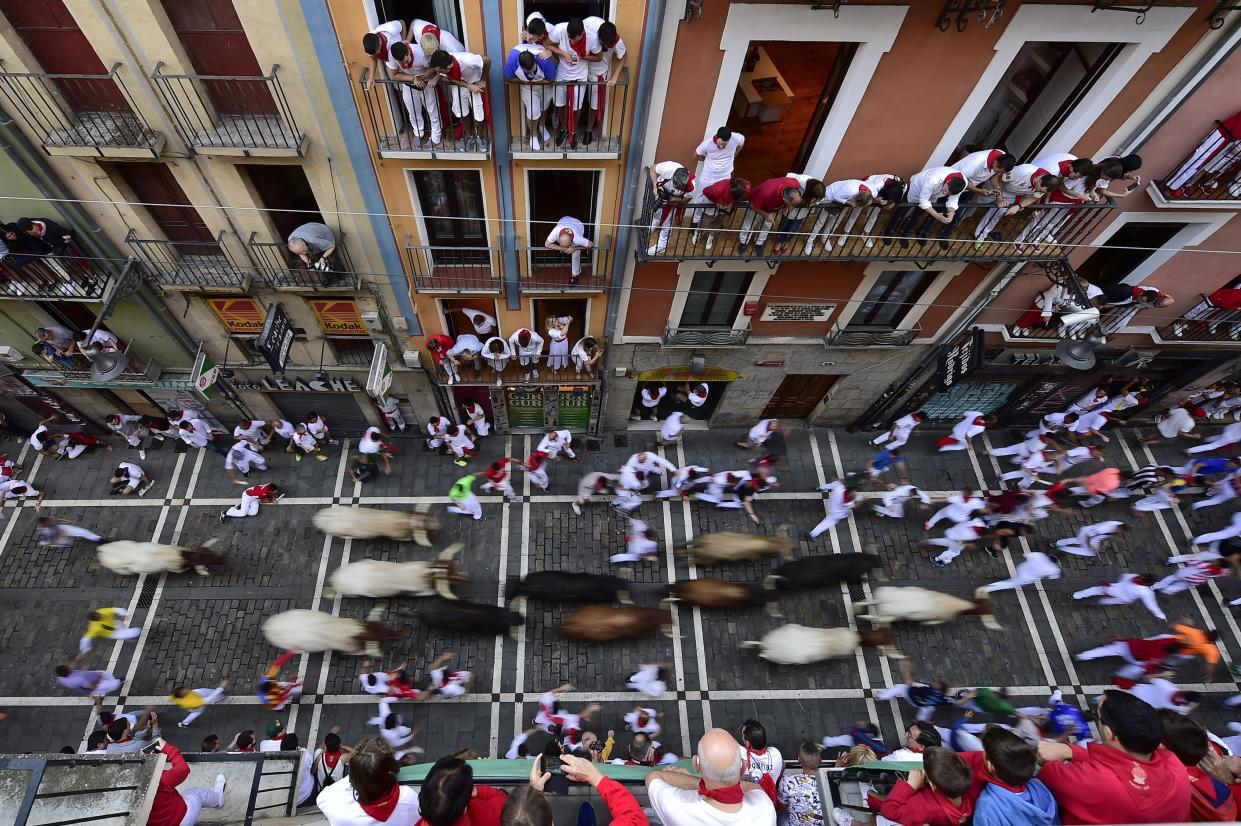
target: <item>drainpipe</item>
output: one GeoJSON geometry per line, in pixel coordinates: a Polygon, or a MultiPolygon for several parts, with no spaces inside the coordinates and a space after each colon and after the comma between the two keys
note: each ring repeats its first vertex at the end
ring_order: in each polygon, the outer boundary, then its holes
{"type": "MultiPolygon", "coordinates": [[[[60,210],[78,232],[79,242],[89,256],[118,262],[130,257],[114,246],[84,207],[74,201],[75,196],[61,182],[42,154],[32,146],[8,113],[0,108],[0,148],[48,201],[58,201],[60,210]]],[[[171,315],[171,311],[155,294],[144,280],[134,296],[164,333],[177,342],[187,357],[196,354],[197,344],[171,315]]]]}
{"type": "Polygon", "coordinates": [[[637,234],[629,228],[642,192],[642,161],[647,130],[644,125],[649,117],[651,90],[655,80],[654,73],[664,21],[666,0],[651,0],[644,33],[642,51],[634,100],[634,107],[624,175],[623,198],[617,234],[617,242],[613,259],[604,335],[610,342],[614,336],[625,267],[637,234]]]}
{"type": "Polygon", "coordinates": [[[507,94],[503,74],[503,58],[509,51],[504,43],[501,16],[501,3],[483,2],[482,9],[487,53],[499,58],[491,61],[488,77],[493,134],[492,151],[496,163],[502,256],[507,310],[520,310],[521,288],[517,254],[515,212],[513,201],[513,168],[510,143],[506,135],[501,135],[500,127],[510,123],[507,113],[507,94]]]}
{"type": "Polygon", "coordinates": [[[992,278],[983,296],[976,300],[947,332],[939,336],[936,344],[928,348],[916,364],[904,373],[902,377],[888,386],[875,402],[846,428],[848,432],[874,427],[882,423],[891,409],[911,390],[916,390],[915,378],[939,357],[940,350],[964,333],[1017,276],[1025,262],[1013,263],[992,278]]]}

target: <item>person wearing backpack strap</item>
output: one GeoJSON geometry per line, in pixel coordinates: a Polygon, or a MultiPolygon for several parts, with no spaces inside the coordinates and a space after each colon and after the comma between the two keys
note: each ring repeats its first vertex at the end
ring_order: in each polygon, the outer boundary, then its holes
{"type": "Polygon", "coordinates": [[[315,794],[324,788],[345,777],[348,773],[348,762],[353,752],[352,748],[342,743],[338,733],[339,727],[333,727],[316,749],[311,769],[315,784],[315,794]]]}

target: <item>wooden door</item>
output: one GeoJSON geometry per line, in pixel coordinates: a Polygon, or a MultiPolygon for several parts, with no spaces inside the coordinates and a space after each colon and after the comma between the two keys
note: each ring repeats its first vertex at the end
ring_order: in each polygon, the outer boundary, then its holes
{"type": "Polygon", "coordinates": [[[170,169],[163,163],[122,163],[106,165],[109,174],[117,176],[133,190],[138,201],[144,203],[149,214],[160,227],[169,240],[176,242],[209,242],[215,239],[177,182],[170,169]]]}
{"type": "MultiPolygon", "coordinates": [[[[105,75],[108,70],[101,62],[88,39],[80,30],[62,0],[0,0],[0,10],[46,73],[105,75]]],[[[57,81],[57,87],[67,103],[76,111],[131,111],[126,100],[114,83],[108,80],[62,79],[57,81]]]]}
{"type": "Polygon", "coordinates": [[[269,211],[268,216],[276,228],[280,240],[286,239],[297,227],[309,222],[325,223],[306,175],[301,166],[286,164],[236,164],[237,169],[249,179],[263,207],[269,211]]]}
{"type": "Polygon", "coordinates": [[[762,412],[761,418],[806,419],[840,377],[836,375],[806,374],[788,374],[783,380],[762,412]]]}
{"type": "MultiPolygon", "coordinates": [[[[212,76],[260,77],[264,75],[234,7],[233,0],[163,0],[164,9],[186,52],[196,74],[212,76]]],[[[203,87],[219,113],[237,115],[276,115],[276,104],[266,86],[259,82],[245,81],[203,80],[203,87]]]]}

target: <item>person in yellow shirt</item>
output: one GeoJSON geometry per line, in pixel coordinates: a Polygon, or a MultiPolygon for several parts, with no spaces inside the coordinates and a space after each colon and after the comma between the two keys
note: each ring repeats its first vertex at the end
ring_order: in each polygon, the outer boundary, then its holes
{"type": "Polygon", "coordinates": [[[205,711],[207,706],[220,701],[225,695],[225,690],[228,685],[228,680],[222,680],[216,689],[189,689],[181,686],[174,688],[168,699],[172,703],[189,713],[178,723],[178,727],[186,728],[205,711]]]}
{"type": "Polygon", "coordinates": [[[111,607],[92,610],[87,616],[88,622],[87,628],[79,644],[79,649],[82,654],[91,650],[93,639],[111,639],[120,640],[136,638],[141,632],[142,628],[130,628],[127,623],[128,613],[125,609],[118,607],[111,607]]]}
{"type": "Polygon", "coordinates": [[[1201,656],[1205,664],[1204,682],[1212,681],[1215,668],[1222,658],[1216,642],[1220,633],[1216,629],[1204,630],[1198,628],[1189,618],[1181,618],[1172,625],[1175,635],[1182,647],[1180,653],[1184,656],[1201,656]]]}

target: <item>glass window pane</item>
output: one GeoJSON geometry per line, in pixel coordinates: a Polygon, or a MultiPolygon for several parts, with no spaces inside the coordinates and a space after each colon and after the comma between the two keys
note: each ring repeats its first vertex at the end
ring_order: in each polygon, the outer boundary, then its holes
{"type": "Polygon", "coordinates": [[[412,172],[430,246],[466,245],[471,246],[485,246],[485,232],[481,177],[477,171],[436,171],[412,172]],[[459,220],[464,217],[480,220],[459,220]]]}
{"type": "Polygon", "coordinates": [[[681,317],[680,327],[731,327],[744,301],[753,273],[747,272],[718,272],[708,271],[696,273],[692,280],[681,317]]]}
{"type": "Polygon", "coordinates": [[[917,301],[938,272],[930,271],[886,271],[881,274],[864,299],[848,326],[856,327],[867,326],[896,327],[917,301]]]}

